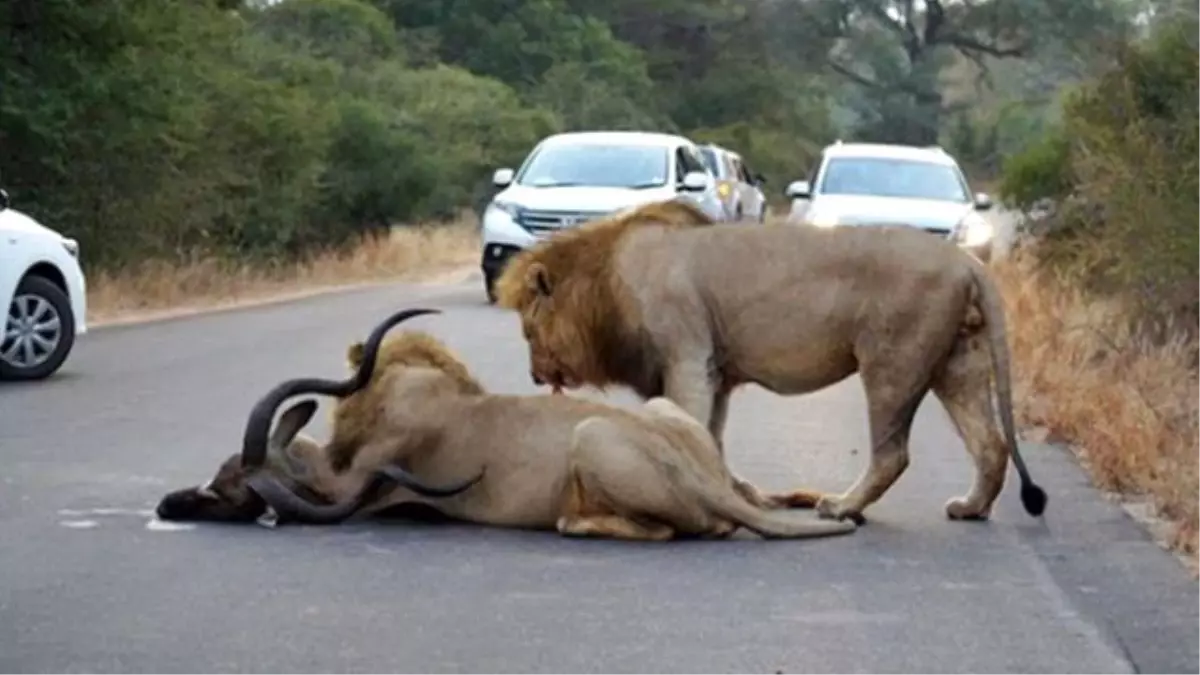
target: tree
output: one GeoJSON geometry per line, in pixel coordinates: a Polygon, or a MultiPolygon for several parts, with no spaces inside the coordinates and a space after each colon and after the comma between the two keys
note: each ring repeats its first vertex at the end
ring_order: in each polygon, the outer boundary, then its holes
{"type": "Polygon", "coordinates": [[[942,75],[959,57],[976,64],[981,81],[990,78],[989,63],[994,60],[1033,56],[1048,43],[1059,44],[1096,39],[1096,33],[1119,40],[1128,23],[1129,2],[1114,0],[807,0],[808,16],[825,35],[837,41],[825,60],[830,69],[855,86],[860,116],[858,123],[861,136],[874,140],[923,144],[937,143],[943,116],[962,107],[962,103],[948,104],[944,97],[942,75]]]}

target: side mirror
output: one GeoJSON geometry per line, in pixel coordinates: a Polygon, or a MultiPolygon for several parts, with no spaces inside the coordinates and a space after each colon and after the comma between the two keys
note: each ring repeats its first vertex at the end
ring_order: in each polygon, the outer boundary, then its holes
{"type": "Polygon", "coordinates": [[[712,184],[712,178],[709,173],[698,171],[693,171],[686,174],[683,179],[682,189],[691,192],[701,192],[706,190],[712,184]]]}
{"type": "Polygon", "coordinates": [[[763,185],[767,183],[767,179],[765,175],[761,173],[753,174],[753,179],[757,185],[763,185]]]}
{"type": "Polygon", "coordinates": [[[0,211],[8,209],[10,204],[10,199],[9,195],[6,190],[0,188],[0,211]]]}
{"type": "Polygon", "coordinates": [[[811,197],[811,189],[808,181],[801,180],[792,182],[785,188],[785,195],[792,199],[805,199],[811,197]]]}
{"type": "Polygon", "coordinates": [[[974,195],[974,208],[978,211],[986,211],[992,208],[993,202],[990,196],[986,193],[981,192],[974,195]]]}
{"type": "Polygon", "coordinates": [[[507,187],[512,181],[514,177],[514,171],[510,168],[500,168],[494,172],[492,181],[494,186],[501,188],[507,187]]]}

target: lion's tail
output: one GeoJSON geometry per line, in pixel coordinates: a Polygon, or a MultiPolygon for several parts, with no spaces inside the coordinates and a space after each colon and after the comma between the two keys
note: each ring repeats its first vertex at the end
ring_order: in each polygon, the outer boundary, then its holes
{"type": "Polygon", "coordinates": [[[700,489],[700,495],[707,507],[717,514],[767,539],[792,539],[825,537],[851,533],[857,528],[852,521],[821,520],[813,517],[797,517],[789,518],[777,513],[762,510],[745,500],[729,485],[722,489],[715,486],[706,485],[700,489]]]}
{"type": "Polygon", "coordinates": [[[1010,373],[1011,358],[1008,346],[1003,303],[998,289],[981,263],[972,258],[971,274],[977,289],[988,335],[999,414],[1005,439],[1021,481],[1020,498],[1025,509],[1030,515],[1039,516],[1044,512],[1048,497],[1044,490],[1033,481],[1020,453],[1015,430],[1010,373]]]}

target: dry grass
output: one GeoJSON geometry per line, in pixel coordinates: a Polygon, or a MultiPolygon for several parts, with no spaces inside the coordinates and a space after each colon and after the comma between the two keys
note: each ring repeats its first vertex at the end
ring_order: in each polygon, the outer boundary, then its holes
{"type": "Polygon", "coordinates": [[[472,218],[465,217],[450,224],[409,226],[395,229],[389,237],[366,237],[355,245],[317,255],[301,263],[268,267],[232,264],[208,257],[182,265],[152,262],[116,273],[94,273],[88,276],[89,323],[99,324],[132,320],[166,314],[184,313],[374,282],[426,279],[477,261],[480,249],[477,224],[472,218]]]}
{"type": "Polygon", "coordinates": [[[1015,396],[1022,425],[1044,427],[1051,436],[1070,443],[1100,488],[1149,499],[1160,517],[1172,524],[1166,544],[1197,562],[1198,454],[1200,443],[1200,398],[1197,375],[1197,344],[1185,338],[1168,345],[1152,345],[1131,335],[1126,314],[1117,302],[1090,300],[1048,274],[1036,271],[1029,256],[1014,255],[993,265],[1005,295],[1013,350],[1015,396]]]}

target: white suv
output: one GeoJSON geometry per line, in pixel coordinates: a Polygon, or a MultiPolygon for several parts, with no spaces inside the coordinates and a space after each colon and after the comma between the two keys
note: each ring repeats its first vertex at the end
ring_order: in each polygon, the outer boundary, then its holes
{"type": "Polygon", "coordinates": [[[6,308],[4,329],[0,336],[0,379],[33,380],[46,378],[58,370],[71,352],[76,336],[86,334],[86,282],[77,258],[79,249],[77,242],[41,225],[28,216],[9,207],[9,196],[0,189],[0,307],[6,308]]]}
{"type": "Polygon", "coordinates": [[[690,199],[717,221],[726,221],[724,206],[716,190],[715,180],[706,167],[695,144],[685,137],[665,133],[641,132],[592,131],[555,134],[538,143],[515,173],[509,168],[496,169],[492,183],[502,190],[494,196],[482,215],[482,271],[489,301],[494,301],[492,284],[511,256],[559,230],[639,204],[682,197],[690,199]]]}
{"type": "Polygon", "coordinates": [[[992,199],[985,192],[972,195],[967,181],[955,159],[939,147],[921,147],[893,144],[844,143],[840,141],[825,148],[809,180],[795,181],[787,186],[786,195],[792,199],[789,221],[820,227],[897,224],[915,227],[952,240],[985,262],[991,258],[994,235],[993,225],[981,214],[992,207],[992,199]]]}
{"type": "Polygon", "coordinates": [[[706,144],[698,147],[706,165],[717,180],[717,190],[725,205],[728,216],[735,221],[747,220],[760,223],[764,222],[767,215],[767,206],[766,199],[761,187],[767,181],[762,174],[752,174],[741,155],[733,151],[715,144],[706,144]]]}

